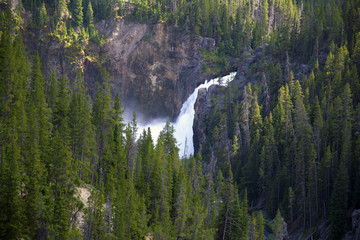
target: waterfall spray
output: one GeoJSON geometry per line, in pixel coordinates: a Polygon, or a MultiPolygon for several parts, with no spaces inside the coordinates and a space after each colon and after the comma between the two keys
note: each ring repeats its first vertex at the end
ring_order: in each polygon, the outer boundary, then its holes
{"type": "MultiPolygon", "coordinates": [[[[187,157],[191,154],[194,154],[193,135],[193,125],[195,112],[194,107],[198,94],[199,89],[203,88],[208,89],[212,85],[227,86],[234,78],[237,72],[233,72],[228,75],[210,80],[198,86],[194,91],[183,104],[178,117],[174,124],[175,135],[179,148],[179,153],[180,157],[187,157]]],[[[139,124],[139,134],[141,134],[145,128],[145,130],[150,127],[152,135],[155,141],[158,137],[160,132],[166,124],[166,119],[156,119],[144,125],[139,124]]]]}

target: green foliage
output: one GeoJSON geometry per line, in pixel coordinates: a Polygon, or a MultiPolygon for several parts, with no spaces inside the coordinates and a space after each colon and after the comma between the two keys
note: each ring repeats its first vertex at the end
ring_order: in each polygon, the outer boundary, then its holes
{"type": "Polygon", "coordinates": [[[46,25],[48,21],[47,11],[45,5],[45,3],[43,2],[39,12],[39,20],[38,25],[39,27],[43,27],[46,26],[46,25]]]}
{"type": "MultiPolygon", "coordinates": [[[[75,27],[81,27],[83,23],[83,13],[82,0],[75,0],[74,4],[74,8],[73,13],[74,23],[75,27]]],[[[90,8],[87,13],[91,15],[91,5],[90,6],[89,4],[90,8]]],[[[91,16],[89,18],[89,15],[87,20],[90,22],[87,23],[91,24],[90,21],[88,20],[91,20],[91,16]]]]}
{"type": "Polygon", "coordinates": [[[68,5],[67,7],[68,1],[64,0],[59,0],[57,7],[57,13],[58,21],[66,20],[69,16],[68,5]]]}
{"type": "Polygon", "coordinates": [[[227,63],[226,58],[225,56],[221,57],[219,57],[216,53],[216,51],[207,51],[204,49],[200,49],[202,56],[205,60],[205,64],[203,66],[203,72],[206,73],[211,72],[209,73],[215,74],[223,70],[227,63]]]}
{"type": "Polygon", "coordinates": [[[216,239],[247,239],[248,235],[249,217],[247,211],[248,208],[247,203],[247,195],[246,191],[241,203],[240,204],[239,197],[237,191],[234,187],[232,181],[233,181],[232,176],[231,168],[229,168],[229,174],[228,179],[224,179],[220,171],[218,178],[219,184],[219,188],[220,188],[218,193],[221,201],[220,206],[220,210],[218,218],[218,226],[216,235],[216,239]]]}
{"type": "Polygon", "coordinates": [[[280,210],[278,208],[277,213],[272,226],[272,230],[274,235],[274,239],[284,239],[285,235],[284,228],[283,218],[282,218],[280,210]]]}
{"type": "MultiPolygon", "coordinates": [[[[265,71],[265,81],[246,87],[240,92],[236,89],[230,90],[235,92],[231,104],[227,103],[226,93],[213,101],[205,131],[208,131],[208,140],[202,147],[202,154],[208,158],[217,158],[217,168],[223,169],[228,159],[226,154],[221,153],[228,152],[237,182],[240,190],[249,188],[249,198],[256,203],[260,199],[265,199],[265,209],[268,217],[275,217],[277,208],[281,210],[290,230],[301,226],[305,229],[310,228],[319,223],[320,219],[330,217],[335,211],[338,216],[333,218],[334,238],[340,238],[349,228],[349,220],[345,213],[357,204],[350,199],[358,198],[358,180],[357,136],[358,127],[353,124],[359,120],[353,116],[356,112],[355,105],[359,104],[357,87],[358,77],[351,59],[352,53],[348,51],[346,45],[336,45],[335,42],[326,43],[330,51],[325,61],[319,67],[319,61],[314,60],[314,67],[298,82],[288,59],[280,55],[272,58],[272,62],[268,65],[262,58],[263,68],[249,71],[259,75],[259,71],[265,71]],[[335,207],[333,197],[335,193],[335,183],[340,173],[341,163],[347,168],[348,194],[343,193],[348,199],[343,204],[335,207]],[[285,70],[283,75],[282,64],[285,70]],[[267,111],[260,110],[266,107],[267,111]]],[[[254,228],[250,235],[256,238],[257,219],[253,217],[252,222],[254,228]]],[[[293,45],[291,38],[281,43],[285,46],[293,45]]]]}
{"type": "Polygon", "coordinates": [[[94,22],[93,11],[92,6],[90,1],[87,7],[86,14],[86,15],[84,19],[84,24],[89,30],[89,35],[92,36],[95,34],[95,29],[94,22]]]}
{"type": "MultiPolygon", "coordinates": [[[[19,33],[21,18],[17,11],[11,12],[11,3],[2,3],[0,21],[0,239],[80,239],[82,234],[87,239],[197,239],[264,239],[264,220],[261,212],[248,216],[248,198],[255,207],[258,201],[264,199],[264,215],[275,219],[272,228],[275,238],[282,239],[285,234],[282,221],[288,222],[291,230],[298,228],[311,229],[324,219],[331,219],[330,239],[340,239],[349,228],[348,211],[359,207],[359,167],[360,37],[358,19],[359,1],[287,1],[279,0],[259,1],[219,1],[215,0],[183,1],[128,1],[58,0],[56,7],[54,1],[37,1],[23,0],[23,6],[33,14],[36,27],[51,31],[50,35],[63,44],[73,63],[80,67],[88,48],[89,40],[99,45],[104,41],[95,28],[96,21],[120,15],[128,19],[151,24],[165,22],[194,35],[213,38],[216,44],[214,51],[201,50],[205,74],[216,74],[227,68],[233,57],[245,62],[256,48],[262,46],[261,59],[255,58],[256,65],[251,62],[247,73],[257,81],[240,90],[237,85],[225,91],[227,95],[212,99],[206,131],[207,138],[201,150],[204,160],[200,155],[180,160],[173,127],[168,122],[155,145],[150,130],[143,132],[138,140],[136,117],[126,127],[122,118],[123,110],[119,96],[113,99],[109,75],[102,68],[98,73],[97,96],[92,100],[86,90],[81,70],[74,76],[65,77],[55,75],[60,69],[53,69],[46,84],[41,71],[40,57],[37,53],[31,66],[19,33]],[[74,197],[75,187],[82,185],[92,192],[85,209],[74,197]],[[80,231],[75,223],[80,211],[85,222],[80,231]],[[299,71],[300,64],[306,64],[314,69],[299,71]],[[224,175],[213,176],[218,169],[224,175]],[[292,58],[297,62],[291,67],[292,58]]],[[[152,35],[147,35],[141,41],[147,41],[152,35]]]]}
{"type": "Polygon", "coordinates": [[[348,177],[348,173],[345,164],[342,162],[340,166],[340,169],[336,178],[333,192],[331,196],[330,208],[330,212],[331,230],[329,238],[332,239],[337,239],[342,238],[345,232],[346,228],[346,223],[347,219],[346,212],[348,200],[348,181],[349,181],[348,177]]]}

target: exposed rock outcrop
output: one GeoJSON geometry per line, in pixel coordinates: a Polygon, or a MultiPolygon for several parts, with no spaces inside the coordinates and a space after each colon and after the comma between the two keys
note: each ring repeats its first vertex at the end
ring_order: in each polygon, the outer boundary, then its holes
{"type": "Polygon", "coordinates": [[[352,216],[352,220],[353,236],[353,240],[360,240],[360,209],[356,209],[358,210],[353,211],[352,216]]]}
{"type": "Polygon", "coordinates": [[[201,67],[203,62],[200,51],[200,47],[212,51],[214,48],[214,40],[207,38],[196,38],[177,29],[161,23],[151,26],[144,24],[128,22],[124,20],[117,20],[110,22],[104,21],[97,26],[108,39],[107,43],[101,48],[101,52],[104,57],[104,64],[112,76],[113,91],[119,93],[122,98],[127,104],[134,103],[141,112],[155,116],[165,116],[175,118],[178,114],[182,104],[192,92],[198,84],[202,82],[206,77],[202,73],[201,67]]]}
{"type": "MultiPolygon", "coordinates": [[[[89,197],[91,196],[91,193],[89,189],[84,187],[77,187],[76,190],[75,197],[79,199],[82,203],[84,208],[87,208],[88,206],[89,197]]],[[[84,224],[84,212],[82,207],[81,209],[77,209],[77,213],[76,211],[74,215],[75,217],[76,227],[80,229],[84,224]]]]}
{"type": "Polygon", "coordinates": [[[352,231],[348,232],[345,236],[343,240],[360,240],[360,209],[359,209],[352,211],[352,231]]]}
{"type": "MultiPolygon", "coordinates": [[[[215,41],[210,38],[195,37],[181,29],[161,23],[151,25],[131,22],[124,19],[108,19],[97,23],[96,28],[99,33],[107,41],[100,47],[90,42],[78,45],[70,45],[64,41],[59,41],[58,36],[49,36],[48,29],[37,30],[33,29],[27,30],[24,40],[31,53],[39,52],[43,65],[42,69],[46,76],[54,66],[59,76],[64,75],[68,77],[71,83],[76,77],[78,67],[82,67],[84,71],[83,75],[89,92],[94,97],[97,82],[101,81],[99,66],[105,67],[110,74],[113,94],[119,93],[124,105],[129,106],[153,117],[165,116],[172,119],[176,118],[180,110],[182,104],[198,85],[211,76],[204,76],[202,69],[203,60],[200,50],[202,48],[208,51],[214,51],[215,41]]],[[[78,39],[81,39],[81,33],[79,32],[78,39]]],[[[29,16],[24,13],[25,19],[29,16]]]]}

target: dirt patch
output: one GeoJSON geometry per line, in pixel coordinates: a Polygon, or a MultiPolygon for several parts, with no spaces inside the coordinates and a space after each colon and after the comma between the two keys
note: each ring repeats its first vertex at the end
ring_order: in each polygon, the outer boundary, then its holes
{"type": "Polygon", "coordinates": [[[88,207],[88,198],[90,197],[91,193],[89,189],[87,188],[81,187],[77,187],[76,189],[77,191],[75,195],[84,205],[84,208],[80,211],[77,213],[76,220],[76,227],[79,229],[81,229],[84,223],[84,213],[83,209],[88,207]]]}
{"type": "Polygon", "coordinates": [[[82,187],[77,187],[78,195],[79,199],[84,203],[86,209],[88,206],[88,198],[90,197],[91,193],[89,189],[82,187]]]}

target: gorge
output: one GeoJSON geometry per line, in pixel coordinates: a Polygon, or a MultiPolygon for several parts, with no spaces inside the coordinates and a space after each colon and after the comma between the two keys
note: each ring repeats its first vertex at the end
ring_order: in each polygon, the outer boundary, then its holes
{"type": "Polygon", "coordinates": [[[360,0],[317,1],[269,0],[183,0],[179,1],[157,0],[0,0],[0,239],[143,240],[223,240],[227,239],[248,240],[290,239],[307,240],[360,240],[360,0]]]}
{"type": "MultiPolygon", "coordinates": [[[[194,106],[197,99],[199,89],[205,89],[207,90],[210,86],[217,85],[225,87],[235,78],[236,72],[233,72],[228,75],[212,79],[198,86],[183,104],[181,108],[180,112],[175,122],[171,122],[175,129],[174,135],[177,141],[179,148],[179,153],[180,157],[189,157],[191,153],[194,156],[193,130],[193,126],[195,111],[194,106]]],[[[164,127],[168,120],[164,119],[153,119],[144,124],[142,124],[140,119],[139,126],[139,130],[138,134],[140,134],[145,130],[150,129],[154,140],[156,141],[158,137],[160,132],[164,127]]]]}

